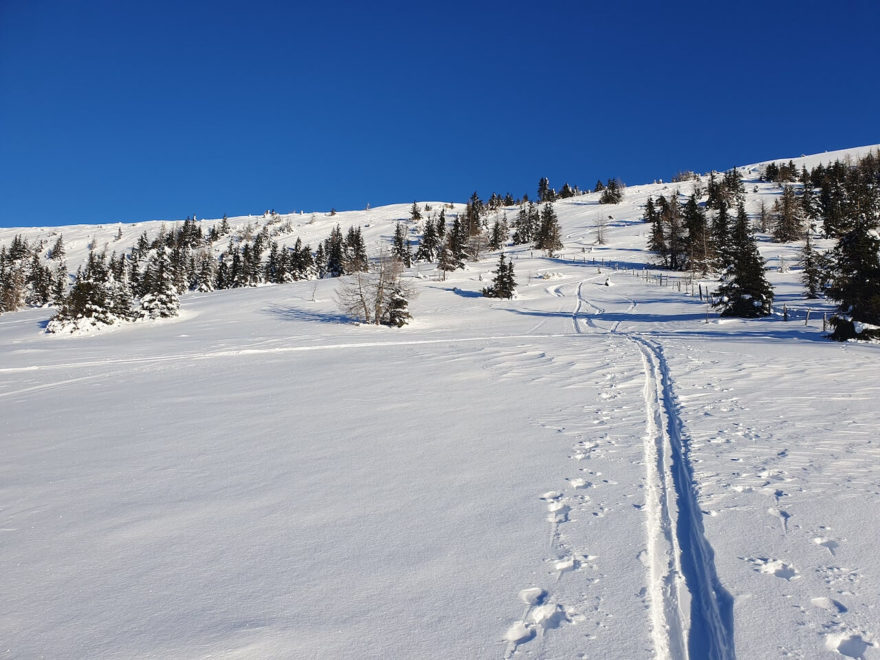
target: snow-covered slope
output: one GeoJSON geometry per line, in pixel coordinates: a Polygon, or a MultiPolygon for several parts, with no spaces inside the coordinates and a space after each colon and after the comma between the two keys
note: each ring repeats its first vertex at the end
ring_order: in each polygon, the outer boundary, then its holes
{"type": "MultiPolygon", "coordinates": [[[[48,336],[42,330],[52,309],[27,310],[0,316],[0,408],[4,424],[0,487],[0,560],[5,588],[0,613],[0,638],[9,657],[666,658],[880,657],[880,571],[875,560],[880,482],[876,403],[880,356],[877,345],[835,344],[822,340],[821,315],[828,303],[803,300],[796,271],[779,272],[780,257],[793,265],[796,247],[761,242],[778,297],[792,319],[718,320],[689,282],[643,270],[647,226],[639,220],[644,199],[693,184],[629,186],[623,204],[602,207],[593,193],[557,203],[566,248],[553,260],[524,247],[510,248],[520,295],[509,302],[478,297],[498,258],[493,254],[440,282],[425,264],[414,278],[413,324],[398,330],[344,324],[334,302],[335,279],[183,296],[180,319],[134,325],[92,337],[48,336]],[[609,216],[608,243],[594,245],[596,218],[609,216]]],[[[294,233],[315,246],[334,225],[363,225],[368,244],[389,240],[395,220],[409,215],[408,205],[294,220],[294,233]]],[[[92,240],[114,243],[117,226],[44,229],[63,232],[72,271],[92,240]]],[[[747,179],[749,208],[780,193],[775,186],[747,179]]],[[[130,245],[149,224],[124,225],[119,247],[130,245]]],[[[35,239],[37,230],[2,230],[0,242],[19,232],[35,239]]]]}

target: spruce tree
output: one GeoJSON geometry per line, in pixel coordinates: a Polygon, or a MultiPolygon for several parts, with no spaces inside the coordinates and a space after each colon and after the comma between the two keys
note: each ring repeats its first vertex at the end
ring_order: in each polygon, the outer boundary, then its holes
{"type": "Polygon", "coordinates": [[[138,318],[145,319],[167,318],[177,316],[179,312],[179,298],[174,282],[174,276],[170,260],[164,246],[160,245],[152,256],[148,265],[149,280],[149,288],[141,298],[138,318]]]}
{"type": "Polygon", "coordinates": [[[721,284],[717,292],[718,298],[714,306],[721,308],[721,315],[751,318],[769,315],[772,311],[773,290],[764,274],[764,263],[758,252],[757,245],[750,229],[749,222],[744,207],[740,203],[731,238],[730,264],[722,275],[721,284]]]}
{"type": "Polygon", "coordinates": [[[466,257],[467,235],[467,231],[463,223],[456,217],[448,235],[446,244],[450,254],[449,256],[456,265],[456,268],[464,268],[464,262],[466,257]]]}
{"type": "Polygon", "coordinates": [[[553,257],[557,251],[562,249],[563,245],[561,237],[561,230],[558,223],[558,219],[552,204],[545,204],[541,212],[541,222],[536,239],[535,245],[535,249],[544,250],[548,257],[553,257]]]}
{"type": "Polygon", "coordinates": [[[608,180],[607,184],[604,189],[601,196],[600,195],[599,203],[604,204],[616,204],[622,202],[623,194],[621,184],[614,178],[608,180]]]}
{"type": "Polygon", "coordinates": [[[712,249],[705,213],[698,203],[695,195],[691,195],[684,209],[684,225],[687,236],[687,269],[705,274],[710,270],[712,249]]]}
{"type": "Polygon", "coordinates": [[[407,324],[411,319],[411,315],[408,309],[408,301],[403,287],[398,282],[393,285],[388,293],[388,299],[384,324],[390,326],[401,327],[407,324]]]}
{"type": "Polygon", "coordinates": [[[447,273],[455,270],[460,267],[458,262],[455,258],[451,249],[445,244],[443,244],[440,249],[438,257],[438,268],[442,273],[442,278],[445,282],[447,273]]]}
{"type": "Polygon", "coordinates": [[[330,237],[324,241],[324,255],[326,260],[325,267],[326,274],[332,277],[339,277],[345,273],[345,256],[344,241],[340,227],[338,223],[332,231],[330,237]]]}
{"type": "Polygon", "coordinates": [[[507,242],[509,235],[509,230],[507,224],[506,219],[496,219],[494,223],[490,234],[489,245],[490,249],[494,250],[498,250],[507,242]]]}
{"type": "Polygon", "coordinates": [[[419,261],[433,262],[437,255],[439,248],[440,240],[438,236],[435,222],[429,219],[426,223],[420,244],[416,252],[415,259],[419,261]]]}
{"type": "Polygon", "coordinates": [[[827,295],[838,303],[837,309],[830,321],[833,331],[830,338],[840,341],[851,339],[880,339],[880,239],[868,218],[862,217],[856,220],[853,229],[841,237],[832,252],[833,272],[827,295]]]}
{"type": "Polygon", "coordinates": [[[721,270],[725,269],[732,263],[732,258],[733,248],[731,244],[731,237],[730,224],[727,204],[721,199],[717,208],[717,213],[713,221],[712,230],[712,240],[715,248],[716,266],[721,270]]]}
{"type": "MultiPolygon", "coordinates": [[[[400,261],[405,267],[409,268],[412,264],[412,255],[404,226],[400,222],[396,222],[395,233],[392,242],[392,255],[400,261]]],[[[433,224],[428,221],[428,225],[433,224]]]]}
{"type": "Polygon", "coordinates": [[[515,295],[516,283],[514,276],[513,263],[506,260],[505,254],[501,252],[492,285],[483,289],[482,292],[483,296],[490,297],[511,299],[515,295]]]}
{"type": "Polygon", "coordinates": [[[786,185],[783,190],[782,198],[774,203],[774,211],[775,225],[772,238],[778,242],[790,242],[796,240],[803,234],[803,210],[796,196],[793,186],[786,185]]]}
{"type": "Polygon", "coordinates": [[[801,280],[805,289],[805,296],[809,299],[814,299],[819,297],[821,293],[824,279],[821,256],[813,247],[811,239],[811,232],[807,231],[805,239],[805,244],[802,250],[800,261],[803,271],[801,280]]]}

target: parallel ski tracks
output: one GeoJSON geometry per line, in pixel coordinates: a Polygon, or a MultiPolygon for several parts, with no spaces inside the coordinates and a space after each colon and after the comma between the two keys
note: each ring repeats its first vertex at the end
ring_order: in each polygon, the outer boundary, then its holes
{"type": "MultiPolygon", "coordinates": [[[[588,317],[585,322],[591,327],[631,343],[639,351],[645,375],[643,392],[646,422],[644,452],[646,469],[647,557],[651,635],[656,657],[663,659],[735,660],[733,628],[732,598],[719,582],[714,563],[714,553],[705,535],[682,423],[667,360],[659,344],[634,332],[619,333],[620,320],[608,330],[599,327],[588,317]]],[[[605,311],[582,296],[585,280],[578,284],[576,305],[571,317],[577,333],[584,334],[579,322],[587,305],[600,315],[605,311]]],[[[636,307],[635,301],[630,300],[629,311],[636,307]]]]}

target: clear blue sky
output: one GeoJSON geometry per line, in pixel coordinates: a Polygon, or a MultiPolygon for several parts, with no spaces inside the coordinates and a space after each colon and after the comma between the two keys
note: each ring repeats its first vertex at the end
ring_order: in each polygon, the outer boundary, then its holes
{"type": "Polygon", "coordinates": [[[877,1],[724,3],[606,2],[309,2],[118,0],[0,0],[0,227],[238,215],[273,208],[279,211],[349,209],[415,199],[461,201],[476,191],[533,195],[540,177],[587,187],[612,175],[632,184],[669,177],[681,169],[721,169],[753,161],[880,142],[880,5],[877,1]]]}

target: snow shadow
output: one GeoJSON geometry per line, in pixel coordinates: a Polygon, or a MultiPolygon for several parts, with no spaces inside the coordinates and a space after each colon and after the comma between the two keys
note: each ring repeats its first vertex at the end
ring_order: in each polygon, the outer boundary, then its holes
{"type": "Polygon", "coordinates": [[[291,321],[319,322],[323,323],[346,324],[352,323],[357,320],[340,313],[334,313],[322,312],[315,310],[307,310],[298,308],[279,305],[271,305],[262,310],[266,313],[272,315],[281,320],[291,321]]]}
{"type": "MultiPolygon", "coordinates": [[[[637,314],[625,313],[604,312],[596,315],[584,314],[582,318],[589,317],[596,321],[609,322],[658,323],[683,322],[697,322],[705,320],[705,312],[699,313],[670,314],[666,315],[642,313],[637,314]]],[[[547,318],[562,318],[571,320],[572,312],[547,312],[513,309],[505,309],[505,311],[520,315],[547,318]]]]}
{"type": "Polygon", "coordinates": [[[468,298],[478,298],[482,297],[482,293],[474,291],[463,290],[457,287],[450,288],[445,288],[444,290],[452,292],[461,297],[468,298]]]}

